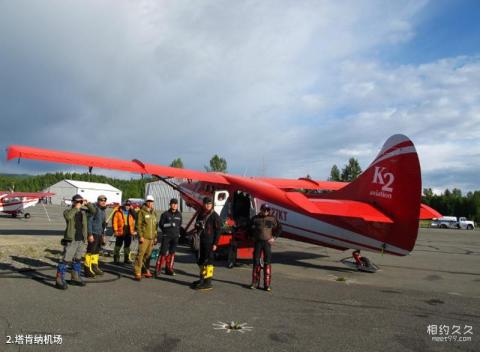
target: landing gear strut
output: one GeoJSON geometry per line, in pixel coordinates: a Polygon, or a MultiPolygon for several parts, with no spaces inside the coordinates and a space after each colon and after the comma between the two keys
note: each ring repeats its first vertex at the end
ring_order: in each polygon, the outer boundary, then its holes
{"type": "Polygon", "coordinates": [[[342,263],[347,266],[351,268],[357,269],[359,271],[367,272],[371,273],[375,273],[379,268],[366,257],[362,257],[360,254],[360,250],[356,250],[352,253],[352,257],[345,258],[341,260],[342,263]]]}

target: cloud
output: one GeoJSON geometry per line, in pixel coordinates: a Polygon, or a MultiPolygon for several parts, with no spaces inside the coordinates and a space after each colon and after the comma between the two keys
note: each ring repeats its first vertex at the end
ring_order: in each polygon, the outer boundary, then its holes
{"type": "MultiPolygon", "coordinates": [[[[68,2],[0,3],[0,42],[5,49],[0,57],[0,135],[2,142],[31,145],[166,164],[180,156],[188,167],[202,169],[214,153],[227,158],[231,172],[257,174],[263,171],[272,176],[298,177],[307,174],[325,179],[333,163],[340,165],[356,155],[364,168],[371,161],[386,138],[393,133],[405,133],[423,147],[444,141],[460,147],[460,155],[448,156],[449,162],[464,156],[465,147],[479,149],[475,140],[480,108],[478,94],[479,58],[447,58],[423,65],[391,65],[380,60],[382,50],[401,45],[414,37],[418,14],[424,10],[426,2],[288,1],[199,2],[179,1],[68,2]]],[[[432,171],[424,181],[440,188],[445,179],[434,176],[443,169],[432,167],[434,155],[422,157],[423,168],[432,171]]]]}

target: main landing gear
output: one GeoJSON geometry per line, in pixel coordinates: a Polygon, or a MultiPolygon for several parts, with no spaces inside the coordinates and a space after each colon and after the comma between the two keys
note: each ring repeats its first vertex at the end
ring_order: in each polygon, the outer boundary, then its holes
{"type": "Polygon", "coordinates": [[[23,214],[26,219],[29,219],[31,216],[31,214],[27,212],[28,213],[24,213],[20,211],[16,212],[11,213],[12,218],[16,218],[20,213],[20,215],[23,214]]]}
{"type": "Polygon", "coordinates": [[[362,257],[360,254],[360,250],[356,250],[352,253],[352,257],[348,257],[341,260],[342,263],[348,267],[355,269],[359,271],[367,272],[371,273],[375,273],[379,268],[366,257],[362,257]]]}

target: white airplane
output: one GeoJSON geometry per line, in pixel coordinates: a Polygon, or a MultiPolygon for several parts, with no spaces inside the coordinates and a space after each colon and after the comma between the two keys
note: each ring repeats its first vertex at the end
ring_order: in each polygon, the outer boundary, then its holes
{"type": "Polygon", "coordinates": [[[14,192],[0,191],[0,212],[2,212],[10,215],[14,218],[19,215],[23,214],[25,218],[30,218],[30,213],[23,211],[26,209],[37,204],[40,199],[47,197],[51,197],[55,193],[41,192],[14,192]]]}

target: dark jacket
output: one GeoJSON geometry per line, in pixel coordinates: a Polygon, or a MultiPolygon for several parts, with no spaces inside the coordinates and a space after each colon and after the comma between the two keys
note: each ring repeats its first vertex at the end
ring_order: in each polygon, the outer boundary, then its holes
{"type": "Polygon", "coordinates": [[[220,237],[222,226],[220,217],[213,209],[208,213],[202,212],[197,218],[195,226],[197,231],[200,235],[200,241],[207,241],[213,245],[217,245],[220,237]]]}
{"type": "Polygon", "coordinates": [[[263,216],[259,214],[254,216],[251,220],[250,229],[251,227],[252,234],[255,240],[269,240],[274,237],[280,235],[282,229],[281,225],[275,217],[270,215],[267,216],[263,216]]]}
{"type": "Polygon", "coordinates": [[[105,209],[103,209],[96,204],[89,208],[88,225],[88,233],[91,234],[100,235],[104,234],[106,226],[106,214],[105,209]]]}
{"type": "Polygon", "coordinates": [[[163,213],[160,218],[159,227],[163,235],[165,236],[180,237],[180,231],[182,223],[182,216],[181,212],[177,211],[173,212],[169,209],[163,213]]]}

